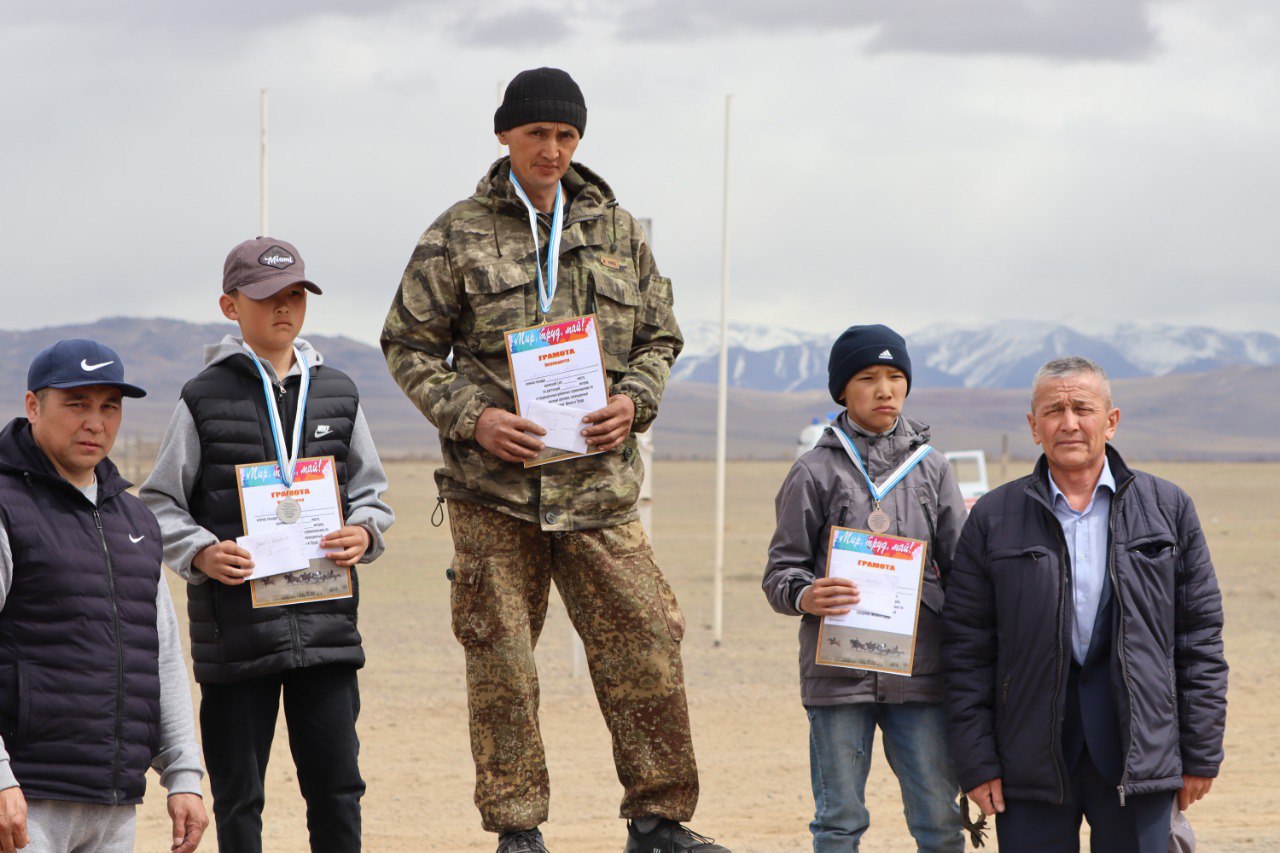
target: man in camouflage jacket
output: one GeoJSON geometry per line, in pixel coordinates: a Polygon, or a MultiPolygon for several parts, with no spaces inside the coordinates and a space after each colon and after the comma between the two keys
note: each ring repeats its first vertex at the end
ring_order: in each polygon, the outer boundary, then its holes
{"type": "Polygon", "coordinates": [[[629,820],[627,850],[726,851],[679,825],[692,817],[698,790],[679,649],[685,622],[670,588],[655,564],[635,506],[644,472],[633,433],[650,427],[682,338],[672,311],[671,282],[659,274],[636,218],[620,207],[607,183],[571,157],[585,126],[586,110],[579,88],[564,71],[544,68],[523,72],[513,80],[495,117],[495,133],[511,152],[492,166],[471,197],[452,206],[422,236],[408,264],[381,337],[389,368],[403,390],[439,430],[444,463],[435,476],[441,497],[448,502],[456,557],[450,570],[453,629],[466,653],[472,749],[477,771],[475,798],[485,829],[500,833],[499,851],[544,851],[539,825],[547,819],[549,784],[537,721],[538,687],[533,655],[554,579],[585,648],[597,695],[611,733],[618,774],[625,788],[620,814],[629,820]],[[601,453],[526,469],[522,463],[541,451],[541,427],[516,415],[503,332],[587,314],[596,314],[609,386],[608,406],[588,416],[587,441],[601,453]],[[548,313],[541,313],[538,292],[538,264],[545,270],[555,202],[564,197],[557,283],[548,313]],[[537,215],[537,243],[513,177],[513,171],[537,215]]]}

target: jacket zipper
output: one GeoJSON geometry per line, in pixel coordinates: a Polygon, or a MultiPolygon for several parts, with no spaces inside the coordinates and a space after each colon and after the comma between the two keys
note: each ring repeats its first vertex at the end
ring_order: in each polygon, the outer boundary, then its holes
{"type": "Polygon", "coordinates": [[[930,537],[927,548],[925,565],[932,568],[940,588],[942,587],[942,580],[936,559],[932,559],[936,543],[936,534],[934,521],[929,508],[929,500],[926,494],[921,493],[917,497],[928,526],[930,537]]]}
{"type": "MultiPolygon", "coordinates": [[[[1058,651],[1056,661],[1054,699],[1051,707],[1050,748],[1058,784],[1059,804],[1065,801],[1064,771],[1058,759],[1060,749],[1061,733],[1057,716],[1057,704],[1063,681],[1063,663],[1065,654],[1063,634],[1060,626],[1057,632],[1058,651]]],[[[1057,533],[1060,550],[1059,600],[1057,616],[1060,623],[1065,619],[1067,586],[1063,579],[1069,576],[1071,567],[1070,554],[1061,525],[1053,514],[1051,507],[1036,489],[1029,485],[1025,491],[1038,502],[1048,514],[1054,529],[1057,533]]]]}
{"type": "Polygon", "coordinates": [[[100,515],[95,507],[93,514],[107,569],[108,590],[113,622],[113,637],[116,655],[116,696],[114,736],[112,805],[119,805],[120,750],[122,718],[123,714],[123,693],[124,667],[122,646],[120,634],[120,620],[114,580],[114,571],[100,515]]]}
{"type": "Polygon", "coordinates": [[[286,612],[288,620],[294,656],[295,666],[300,669],[303,665],[303,659],[299,628],[296,614],[290,607],[286,612]]]}
{"type": "Polygon", "coordinates": [[[1124,610],[1115,559],[1115,522],[1123,506],[1124,494],[1133,478],[1131,477],[1120,485],[1113,498],[1109,522],[1109,541],[1108,566],[1116,604],[1117,620],[1116,654],[1120,663],[1121,675],[1128,701],[1129,723],[1128,740],[1122,777],[1117,789],[1120,807],[1124,807],[1126,802],[1126,788],[1131,762],[1133,746],[1133,697],[1124,654],[1124,610]]]}
{"type": "MultiPolygon", "coordinates": [[[[1058,779],[1059,795],[1059,803],[1065,802],[1065,788],[1063,780],[1063,767],[1059,764],[1057,755],[1061,745],[1061,731],[1057,715],[1057,704],[1062,685],[1063,665],[1065,652],[1063,636],[1063,632],[1060,627],[1057,632],[1058,648],[1054,696],[1051,716],[1050,737],[1053,750],[1055,771],[1058,779]]],[[[1060,589],[1058,618],[1061,622],[1065,620],[1067,603],[1067,585],[1064,581],[1071,571],[1071,560],[1064,533],[1057,519],[1053,517],[1061,548],[1061,557],[1066,573],[1060,573],[1059,584],[1060,589]]]]}

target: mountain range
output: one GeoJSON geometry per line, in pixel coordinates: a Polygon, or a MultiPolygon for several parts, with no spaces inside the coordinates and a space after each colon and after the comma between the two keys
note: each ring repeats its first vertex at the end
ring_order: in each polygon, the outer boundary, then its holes
{"type": "MultiPolygon", "coordinates": [[[[1280,365],[1280,337],[1262,332],[1227,332],[1205,327],[1123,324],[1090,334],[1059,325],[1038,322],[1005,321],[981,326],[934,325],[907,336],[913,371],[913,388],[1027,388],[1038,366],[1061,355],[1082,355],[1099,362],[1113,379],[1205,372],[1230,367],[1280,365]]],[[[734,323],[729,330],[729,386],[764,391],[801,391],[825,389],[828,352],[838,332],[811,333],[734,323]]],[[[719,325],[707,322],[696,322],[685,325],[686,348],[673,370],[673,381],[716,383],[718,375],[719,325]]]]}
{"type": "MultiPolygon", "coordinates": [[[[1105,334],[1085,334],[1065,327],[1030,323],[998,323],[983,327],[933,327],[909,336],[914,380],[906,411],[934,427],[935,444],[944,449],[981,449],[996,455],[1006,442],[1013,457],[1034,456],[1025,421],[1029,385],[1036,366],[1059,354],[1083,354],[1099,360],[1113,377],[1116,401],[1124,416],[1116,444],[1136,459],[1280,460],[1280,338],[1266,333],[1233,333],[1204,328],[1121,326],[1105,334]]],[[[92,337],[115,348],[126,362],[129,378],[150,391],[148,397],[130,401],[118,448],[133,446],[144,456],[158,441],[173,411],[181,385],[202,368],[203,346],[237,330],[229,323],[196,324],[173,319],[115,317],[91,323],[23,331],[0,331],[0,358],[12,368],[0,377],[0,400],[9,401],[9,413],[20,414],[27,366],[36,351],[61,338],[92,337]]],[[[826,390],[826,358],[833,335],[815,335],[790,330],[736,325],[730,328],[729,455],[734,458],[789,458],[802,427],[837,410],[826,390]]],[[[391,379],[379,348],[343,336],[307,335],[329,362],[353,376],[378,446],[387,457],[439,457],[437,433],[391,379]]],[[[654,429],[659,457],[708,458],[714,453],[718,324],[693,322],[685,327],[687,346],[675,367],[654,429]]]]}

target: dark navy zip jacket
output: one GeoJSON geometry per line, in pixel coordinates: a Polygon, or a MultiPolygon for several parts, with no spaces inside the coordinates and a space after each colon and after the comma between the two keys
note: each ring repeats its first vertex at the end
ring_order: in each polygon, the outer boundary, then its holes
{"type": "MultiPolygon", "coordinates": [[[[1033,474],[993,490],[977,502],[962,532],[949,581],[944,612],[944,648],[950,745],[960,785],[966,791],[1000,777],[1005,798],[1063,803],[1065,779],[1062,734],[1071,651],[1070,558],[1060,525],[1052,513],[1047,463],[1042,456],[1033,474]]],[[[1183,774],[1216,778],[1223,754],[1227,683],[1221,596],[1197,515],[1188,495],[1172,483],[1128,468],[1110,445],[1106,450],[1117,485],[1111,508],[1108,568],[1114,596],[1111,673],[1119,712],[1123,767],[1119,796],[1180,789],[1183,774]]]]}

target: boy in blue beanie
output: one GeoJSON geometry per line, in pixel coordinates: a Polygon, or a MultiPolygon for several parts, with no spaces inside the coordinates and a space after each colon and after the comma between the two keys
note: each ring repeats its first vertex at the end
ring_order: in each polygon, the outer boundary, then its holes
{"type": "Polygon", "coordinates": [[[916,454],[930,439],[929,427],[901,414],[911,383],[911,363],[902,337],[884,325],[851,326],[834,342],[829,361],[829,391],[846,410],[827,428],[815,447],[795,462],[776,499],[776,524],[762,585],[772,607],[780,613],[799,617],[801,697],[810,721],[810,760],[815,812],[811,826],[815,853],[856,850],[870,821],[864,794],[876,727],[882,731],[885,755],[899,780],[907,823],[919,850],[956,853],[964,851],[957,785],[946,745],[940,646],[943,585],[967,511],[948,462],[941,453],[916,454]],[[859,601],[859,591],[850,579],[826,576],[827,548],[833,525],[929,542],[911,677],[816,663],[821,617],[847,614],[859,601]],[[885,484],[915,460],[903,478],[877,501],[871,483],[885,484]]]}

